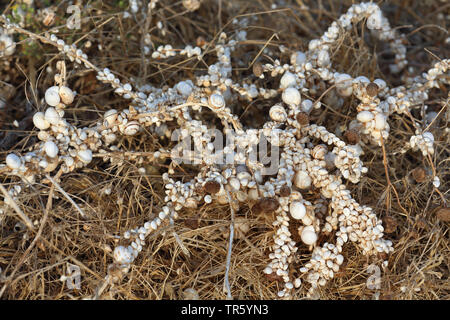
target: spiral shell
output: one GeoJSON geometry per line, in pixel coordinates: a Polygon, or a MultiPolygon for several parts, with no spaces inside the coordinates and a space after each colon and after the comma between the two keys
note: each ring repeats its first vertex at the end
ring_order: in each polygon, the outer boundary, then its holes
{"type": "Polygon", "coordinates": [[[364,122],[368,122],[372,120],[374,117],[373,113],[369,111],[362,111],[357,114],[357,120],[364,123],[364,122]]]}
{"type": "Polygon", "coordinates": [[[139,132],[140,128],[140,124],[136,121],[131,121],[126,124],[124,129],[123,132],[125,135],[129,135],[130,136],[134,135],[139,132]]]}
{"type": "Polygon", "coordinates": [[[306,214],[306,208],[302,202],[297,201],[290,203],[289,211],[291,215],[294,219],[299,220],[303,218],[306,214]]]}
{"type": "Polygon", "coordinates": [[[307,226],[305,227],[304,227],[300,235],[303,242],[308,245],[313,245],[317,240],[317,235],[315,232],[313,227],[311,226],[307,226]]]}
{"type": "Polygon", "coordinates": [[[72,103],[74,99],[74,92],[69,88],[65,86],[63,86],[59,88],[59,95],[61,99],[61,100],[64,104],[68,105],[72,103]]]}
{"type": "Polygon", "coordinates": [[[49,107],[45,112],[45,120],[49,122],[49,123],[53,125],[57,125],[61,119],[60,115],[59,114],[54,107],[49,107]]]}
{"type": "Polygon", "coordinates": [[[45,93],[45,100],[48,105],[52,106],[56,106],[60,103],[61,99],[59,95],[59,87],[57,86],[53,86],[49,88],[48,88],[45,93]]]}
{"type": "Polygon", "coordinates": [[[83,162],[87,164],[91,162],[93,157],[92,152],[92,151],[88,149],[86,150],[80,150],[77,155],[79,159],[83,162]]]}
{"type": "Polygon", "coordinates": [[[50,134],[46,131],[39,131],[37,135],[38,139],[42,141],[45,141],[49,139],[50,138],[50,134]]]}
{"type": "Polygon", "coordinates": [[[277,105],[272,106],[269,112],[269,115],[271,119],[278,122],[282,122],[286,121],[287,117],[286,111],[285,110],[282,106],[277,104],[277,105]]]}
{"type": "Polygon", "coordinates": [[[301,189],[306,189],[310,188],[312,181],[309,175],[304,171],[299,171],[295,174],[294,179],[294,181],[293,182],[295,186],[301,189]]]}
{"type": "Polygon", "coordinates": [[[116,247],[113,254],[114,258],[114,261],[119,264],[130,264],[134,259],[132,252],[127,248],[123,246],[119,246],[117,247],[116,247]]]}
{"type": "Polygon", "coordinates": [[[41,130],[45,130],[49,128],[50,124],[45,118],[45,116],[43,112],[38,112],[34,114],[33,118],[33,122],[36,127],[41,130]]]}
{"type": "Polygon", "coordinates": [[[288,71],[284,73],[280,80],[280,88],[283,89],[290,87],[292,87],[296,85],[296,76],[290,72],[288,71]]]}
{"type": "Polygon", "coordinates": [[[312,151],[311,154],[315,159],[322,160],[324,159],[326,154],[327,154],[328,150],[326,146],[322,144],[315,146],[312,151]]]}
{"type": "Polygon", "coordinates": [[[282,95],[282,101],[288,105],[300,105],[301,101],[301,97],[299,92],[297,89],[290,87],[286,89],[285,89],[282,95]]]}
{"type": "Polygon", "coordinates": [[[107,121],[108,125],[112,125],[117,119],[118,115],[118,113],[116,109],[111,109],[107,111],[106,111],[104,115],[104,119],[107,121]]]}
{"type": "Polygon", "coordinates": [[[56,144],[52,141],[46,141],[44,145],[44,150],[48,157],[52,158],[56,157],[59,151],[59,150],[56,144]]]}
{"type": "Polygon", "coordinates": [[[214,93],[209,97],[208,102],[211,108],[218,109],[220,109],[224,107],[225,105],[225,100],[223,96],[221,94],[217,93],[214,93]]]}
{"type": "Polygon", "coordinates": [[[22,163],[21,159],[16,155],[12,153],[10,154],[8,154],[6,158],[6,163],[8,167],[12,169],[16,169],[20,168],[20,167],[22,163]]]}
{"type": "Polygon", "coordinates": [[[179,94],[186,97],[189,96],[192,92],[192,87],[189,83],[185,81],[180,81],[176,86],[176,88],[179,94]]]}

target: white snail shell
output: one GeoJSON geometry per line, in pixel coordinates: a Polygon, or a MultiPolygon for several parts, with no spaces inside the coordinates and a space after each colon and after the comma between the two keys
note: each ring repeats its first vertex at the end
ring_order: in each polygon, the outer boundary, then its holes
{"type": "Polygon", "coordinates": [[[294,179],[294,185],[299,188],[302,189],[306,189],[310,188],[312,181],[309,175],[304,171],[299,171],[295,174],[294,179]]]}
{"type": "Polygon", "coordinates": [[[312,245],[316,242],[318,237],[314,230],[315,229],[311,226],[308,226],[304,227],[301,233],[301,239],[304,243],[308,245],[312,245]]]}
{"type": "Polygon", "coordinates": [[[92,151],[88,149],[86,150],[80,150],[77,155],[80,160],[86,164],[91,162],[92,160],[92,151]]]}
{"type": "Polygon", "coordinates": [[[322,144],[315,146],[312,151],[311,154],[315,159],[322,160],[324,159],[326,154],[327,154],[328,150],[326,146],[322,144]]]}
{"type": "Polygon", "coordinates": [[[290,204],[290,213],[293,218],[298,220],[303,218],[305,216],[306,212],[306,208],[303,203],[299,202],[300,201],[295,201],[290,204]]]}
{"type": "Polygon", "coordinates": [[[336,90],[339,95],[343,97],[346,97],[351,95],[353,91],[352,82],[352,78],[350,75],[346,74],[337,74],[335,77],[336,90]]]}
{"type": "Polygon", "coordinates": [[[292,65],[302,65],[306,60],[306,56],[303,52],[297,51],[299,52],[294,52],[291,56],[290,60],[292,65]]]}
{"type": "Polygon", "coordinates": [[[357,114],[357,120],[364,123],[367,122],[371,121],[374,117],[373,113],[372,113],[369,111],[362,111],[357,114]]]}
{"type": "Polygon", "coordinates": [[[59,114],[54,107],[49,107],[45,112],[45,120],[49,122],[49,123],[53,125],[57,125],[61,119],[60,115],[59,114]]]}
{"type": "Polygon", "coordinates": [[[49,139],[50,138],[50,134],[46,131],[39,131],[37,135],[38,139],[42,141],[45,141],[49,139]]]}
{"type": "Polygon", "coordinates": [[[59,104],[61,100],[59,93],[59,87],[57,86],[53,86],[49,88],[48,88],[45,93],[45,100],[47,104],[51,106],[55,106],[59,104]]]}
{"type": "Polygon", "coordinates": [[[59,150],[56,144],[52,141],[46,141],[44,145],[44,150],[48,157],[52,158],[56,157],[59,151],[59,150]]]}
{"type": "Polygon", "coordinates": [[[71,157],[65,157],[64,160],[65,164],[67,167],[71,167],[74,163],[74,159],[71,157]]]}
{"type": "Polygon", "coordinates": [[[280,80],[280,88],[283,89],[297,85],[296,84],[296,77],[290,72],[288,71],[284,73],[280,80]]]}
{"type": "Polygon", "coordinates": [[[105,138],[105,142],[109,144],[114,142],[117,138],[117,137],[114,133],[110,133],[106,135],[105,138]]]}
{"type": "Polygon", "coordinates": [[[132,252],[127,248],[123,246],[119,246],[114,249],[114,253],[113,254],[115,262],[119,263],[120,264],[128,264],[132,262],[134,258],[132,252]]]}
{"type": "Polygon", "coordinates": [[[176,86],[177,91],[183,96],[187,97],[188,96],[192,93],[192,87],[189,83],[185,81],[180,81],[176,86]]]}
{"type": "Polygon", "coordinates": [[[385,129],[386,125],[386,118],[383,114],[379,113],[377,113],[375,117],[375,127],[377,130],[381,130],[385,129]]]}
{"type": "Polygon", "coordinates": [[[38,112],[34,114],[33,118],[33,122],[36,127],[41,130],[45,130],[49,128],[50,127],[50,123],[45,119],[45,116],[43,112],[38,112]]]}
{"type": "Polygon", "coordinates": [[[429,142],[434,142],[434,137],[432,133],[428,131],[424,133],[421,135],[425,138],[427,138],[431,141],[429,142]]]}
{"type": "Polygon", "coordinates": [[[16,169],[20,168],[20,167],[22,163],[21,159],[16,155],[11,153],[12,154],[8,154],[6,158],[6,163],[8,167],[12,169],[16,169]]]}
{"type": "Polygon", "coordinates": [[[287,119],[287,115],[285,110],[282,106],[277,104],[277,105],[272,106],[269,112],[269,115],[272,120],[279,122],[283,122],[287,119]]]}
{"type": "Polygon", "coordinates": [[[286,89],[285,89],[282,95],[282,100],[288,105],[299,105],[301,102],[301,97],[299,92],[297,89],[290,87],[286,89]]]}
{"type": "Polygon", "coordinates": [[[223,96],[221,94],[217,93],[213,93],[209,98],[208,101],[210,106],[215,109],[219,109],[224,107],[225,105],[225,100],[223,96]]]}
{"type": "Polygon", "coordinates": [[[67,105],[71,104],[73,101],[75,96],[72,90],[69,88],[65,86],[61,86],[63,87],[59,88],[59,95],[63,103],[67,105]]]}
{"type": "Polygon", "coordinates": [[[237,174],[237,178],[241,181],[242,184],[242,180],[250,180],[251,178],[251,174],[246,171],[242,171],[237,174]]]}
{"type": "Polygon", "coordinates": [[[125,126],[123,133],[126,135],[134,135],[139,132],[140,128],[140,124],[136,121],[129,121],[125,126]]]}
{"type": "Polygon", "coordinates": [[[111,110],[106,111],[104,115],[104,119],[107,121],[108,125],[112,125],[116,120],[118,116],[118,113],[116,109],[109,109],[111,110]]]}

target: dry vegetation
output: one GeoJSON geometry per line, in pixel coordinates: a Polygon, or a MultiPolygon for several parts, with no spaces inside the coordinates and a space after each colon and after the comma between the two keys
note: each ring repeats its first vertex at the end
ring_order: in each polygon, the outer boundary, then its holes
{"type": "MultiPolygon", "coordinates": [[[[43,180],[31,190],[20,194],[17,203],[33,221],[46,217],[40,236],[21,228],[15,211],[9,208],[0,218],[0,294],[2,299],[79,299],[93,295],[102,282],[112,259],[111,251],[116,245],[114,237],[133,227],[142,225],[163,202],[164,192],[161,174],[167,171],[169,162],[145,163],[146,174],[141,174],[136,163],[126,161],[122,166],[114,166],[97,159],[87,167],[63,176],[60,185],[88,216],[85,220],[49,181],[43,180]],[[67,271],[68,263],[80,266],[82,280],[80,290],[70,290],[60,279],[67,271]],[[111,195],[103,192],[111,187],[111,195]]],[[[271,58],[260,53],[263,46],[274,48],[283,44],[290,49],[305,50],[309,40],[320,36],[328,25],[348,8],[352,1],[243,1],[205,1],[196,12],[188,12],[179,1],[161,1],[152,19],[124,18],[121,13],[128,7],[128,1],[91,1],[89,7],[82,10],[81,30],[72,30],[65,28],[66,3],[57,7],[56,21],[49,27],[45,27],[39,15],[29,15],[28,28],[37,34],[54,27],[59,29],[59,37],[70,43],[75,41],[99,68],[109,67],[124,79],[133,79],[139,84],[172,85],[182,78],[192,79],[194,73],[207,65],[202,61],[178,57],[159,60],[141,54],[143,28],[148,28],[153,45],[170,44],[177,48],[203,41],[213,44],[222,30],[229,33],[241,27],[230,22],[237,17],[248,18],[248,40],[240,46],[233,65],[251,78],[254,58],[264,62],[271,58]],[[155,25],[162,21],[165,36],[155,25]],[[302,2],[310,9],[302,9],[302,2]]],[[[388,257],[389,265],[381,274],[380,299],[450,299],[449,211],[444,208],[444,197],[448,206],[450,181],[448,119],[448,86],[431,90],[428,107],[439,114],[431,130],[436,140],[432,161],[441,182],[442,197],[433,189],[431,168],[420,152],[399,153],[414,131],[410,118],[397,115],[390,118],[391,133],[386,148],[389,178],[398,195],[388,185],[381,147],[366,147],[362,158],[369,171],[358,185],[346,184],[359,203],[371,206],[383,221],[387,239],[393,240],[395,251],[388,257]]],[[[189,210],[185,208],[174,226],[165,227],[150,236],[144,249],[120,283],[103,290],[101,299],[182,299],[186,288],[194,288],[202,299],[224,299],[223,284],[228,243],[229,205],[212,204],[189,210]],[[182,251],[173,234],[173,230],[179,235],[189,254],[182,251]]],[[[22,151],[37,141],[31,118],[34,112],[43,109],[41,99],[46,89],[53,85],[53,77],[57,53],[55,48],[17,36],[18,45],[12,58],[0,60],[0,88],[2,103],[0,110],[0,163],[11,150],[22,151]],[[20,123],[18,127],[13,126],[14,119],[20,123]]],[[[444,1],[396,1],[379,3],[391,24],[407,35],[407,58],[417,74],[427,71],[436,59],[450,57],[449,33],[450,5],[444,1]]],[[[268,261],[268,249],[273,240],[272,215],[257,215],[248,204],[235,214],[247,220],[251,229],[233,244],[230,277],[233,297],[237,299],[274,299],[282,283],[261,273],[268,261]]],[[[382,78],[391,86],[400,85],[401,77],[390,74],[387,66],[392,58],[385,45],[370,38],[361,23],[347,33],[333,50],[332,60],[336,69],[354,75],[366,75],[369,79],[382,78]]],[[[80,94],[65,114],[84,126],[94,122],[106,109],[124,109],[127,101],[114,95],[112,89],[96,80],[95,73],[71,68],[68,61],[69,86],[80,94]]],[[[345,245],[345,265],[332,281],[320,289],[320,299],[370,299],[375,292],[366,287],[368,265],[382,261],[382,257],[365,257],[352,242],[345,245]]],[[[330,105],[312,113],[312,122],[325,126],[331,132],[343,132],[349,121],[355,118],[357,101],[349,99],[340,110],[330,105]]],[[[268,104],[241,100],[232,109],[245,124],[258,128],[267,118],[268,104]]],[[[153,131],[130,138],[122,137],[119,144],[128,150],[153,151],[172,142],[159,139],[153,131]]],[[[190,179],[198,172],[192,166],[175,167],[175,179],[190,179]]],[[[309,258],[307,247],[301,247],[293,267],[297,268],[309,258]]],[[[0,182],[6,189],[18,179],[0,175],[0,182]]],[[[304,298],[306,289],[302,287],[294,292],[293,299],[304,298]]],[[[14,1],[1,8],[1,12],[11,12],[16,5],[14,1]]],[[[36,9],[47,7],[49,1],[34,0],[36,9]]],[[[411,112],[416,119],[422,119],[421,105],[411,112]]],[[[319,194],[312,189],[304,198],[313,200],[319,194]]]]}

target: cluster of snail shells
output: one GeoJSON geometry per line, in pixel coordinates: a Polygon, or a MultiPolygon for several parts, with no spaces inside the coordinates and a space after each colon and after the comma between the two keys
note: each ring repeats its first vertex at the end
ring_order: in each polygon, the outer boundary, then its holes
{"type": "Polygon", "coordinates": [[[247,200],[256,200],[260,197],[258,191],[254,187],[256,184],[249,172],[239,166],[238,165],[235,175],[230,176],[228,179],[220,179],[209,180],[204,183],[203,186],[207,192],[212,195],[216,201],[220,204],[229,204],[229,199],[227,193],[228,192],[235,197],[239,202],[243,202],[247,200]],[[217,181],[220,180],[221,183],[217,181]]]}
{"type": "Polygon", "coordinates": [[[74,101],[75,93],[69,88],[65,86],[52,86],[46,90],[45,95],[45,101],[50,107],[46,109],[45,113],[41,112],[35,113],[33,117],[33,122],[36,127],[41,130],[46,130],[52,125],[58,125],[64,115],[64,111],[62,110],[65,106],[70,104],[74,101]]]}
{"type": "MultiPolygon", "coordinates": [[[[119,117],[119,112],[115,109],[111,109],[106,111],[103,117],[104,121],[103,125],[108,129],[113,128],[112,132],[116,130],[116,126],[122,134],[126,135],[131,136],[135,135],[142,130],[142,128],[139,122],[135,120],[129,120],[123,117],[123,115],[119,117]]],[[[104,135],[106,142],[111,143],[116,140],[116,135],[109,130],[106,133],[102,132],[102,135],[104,135]]]]}
{"type": "Polygon", "coordinates": [[[387,117],[383,113],[379,112],[373,112],[366,110],[362,110],[357,115],[357,120],[362,123],[367,133],[371,134],[375,141],[379,141],[382,137],[386,140],[389,129],[389,125],[387,122],[387,117]]]}
{"type": "Polygon", "coordinates": [[[38,112],[34,114],[33,118],[33,122],[36,127],[41,130],[46,130],[51,127],[50,126],[54,125],[55,126],[59,124],[61,120],[64,115],[64,111],[60,109],[55,109],[54,107],[50,107],[46,109],[45,113],[41,112],[38,112]]]}
{"type": "Polygon", "coordinates": [[[46,90],[45,96],[45,100],[48,105],[55,107],[59,106],[62,107],[65,105],[69,105],[70,104],[74,101],[75,93],[69,88],[65,86],[52,86],[46,90]]]}
{"type": "Polygon", "coordinates": [[[309,246],[313,246],[316,242],[318,238],[316,231],[313,225],[315,220],[307,208],[306,204],[303,200],[299,199],[298,200],[294,200],[290,203],[289,208],[289,212],[292,218],[296,220],[301,220],[304,225],[299,227],[298,231],[301,238],[302,242],[309,246]]]}

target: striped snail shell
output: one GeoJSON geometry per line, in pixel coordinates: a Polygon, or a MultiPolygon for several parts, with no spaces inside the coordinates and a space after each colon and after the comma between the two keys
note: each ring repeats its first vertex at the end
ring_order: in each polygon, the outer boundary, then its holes
{"type": "Polygon", "coordinates": [[[130,121],[125,125],[124,132],[122,132],[126,135],[130,135],[130,136],[134,135],[139,132],[140,128],[141,128],[139,122],[135,121],[130,121]]]}
{"type": "Polygon", "coordinates": [[[214,93],[209,97],[208,102],[211,108],[216,109],[220,109],[224,107],[225,105],[225,101],[224,97],[220,94],[218,93],[214,93]]]}

